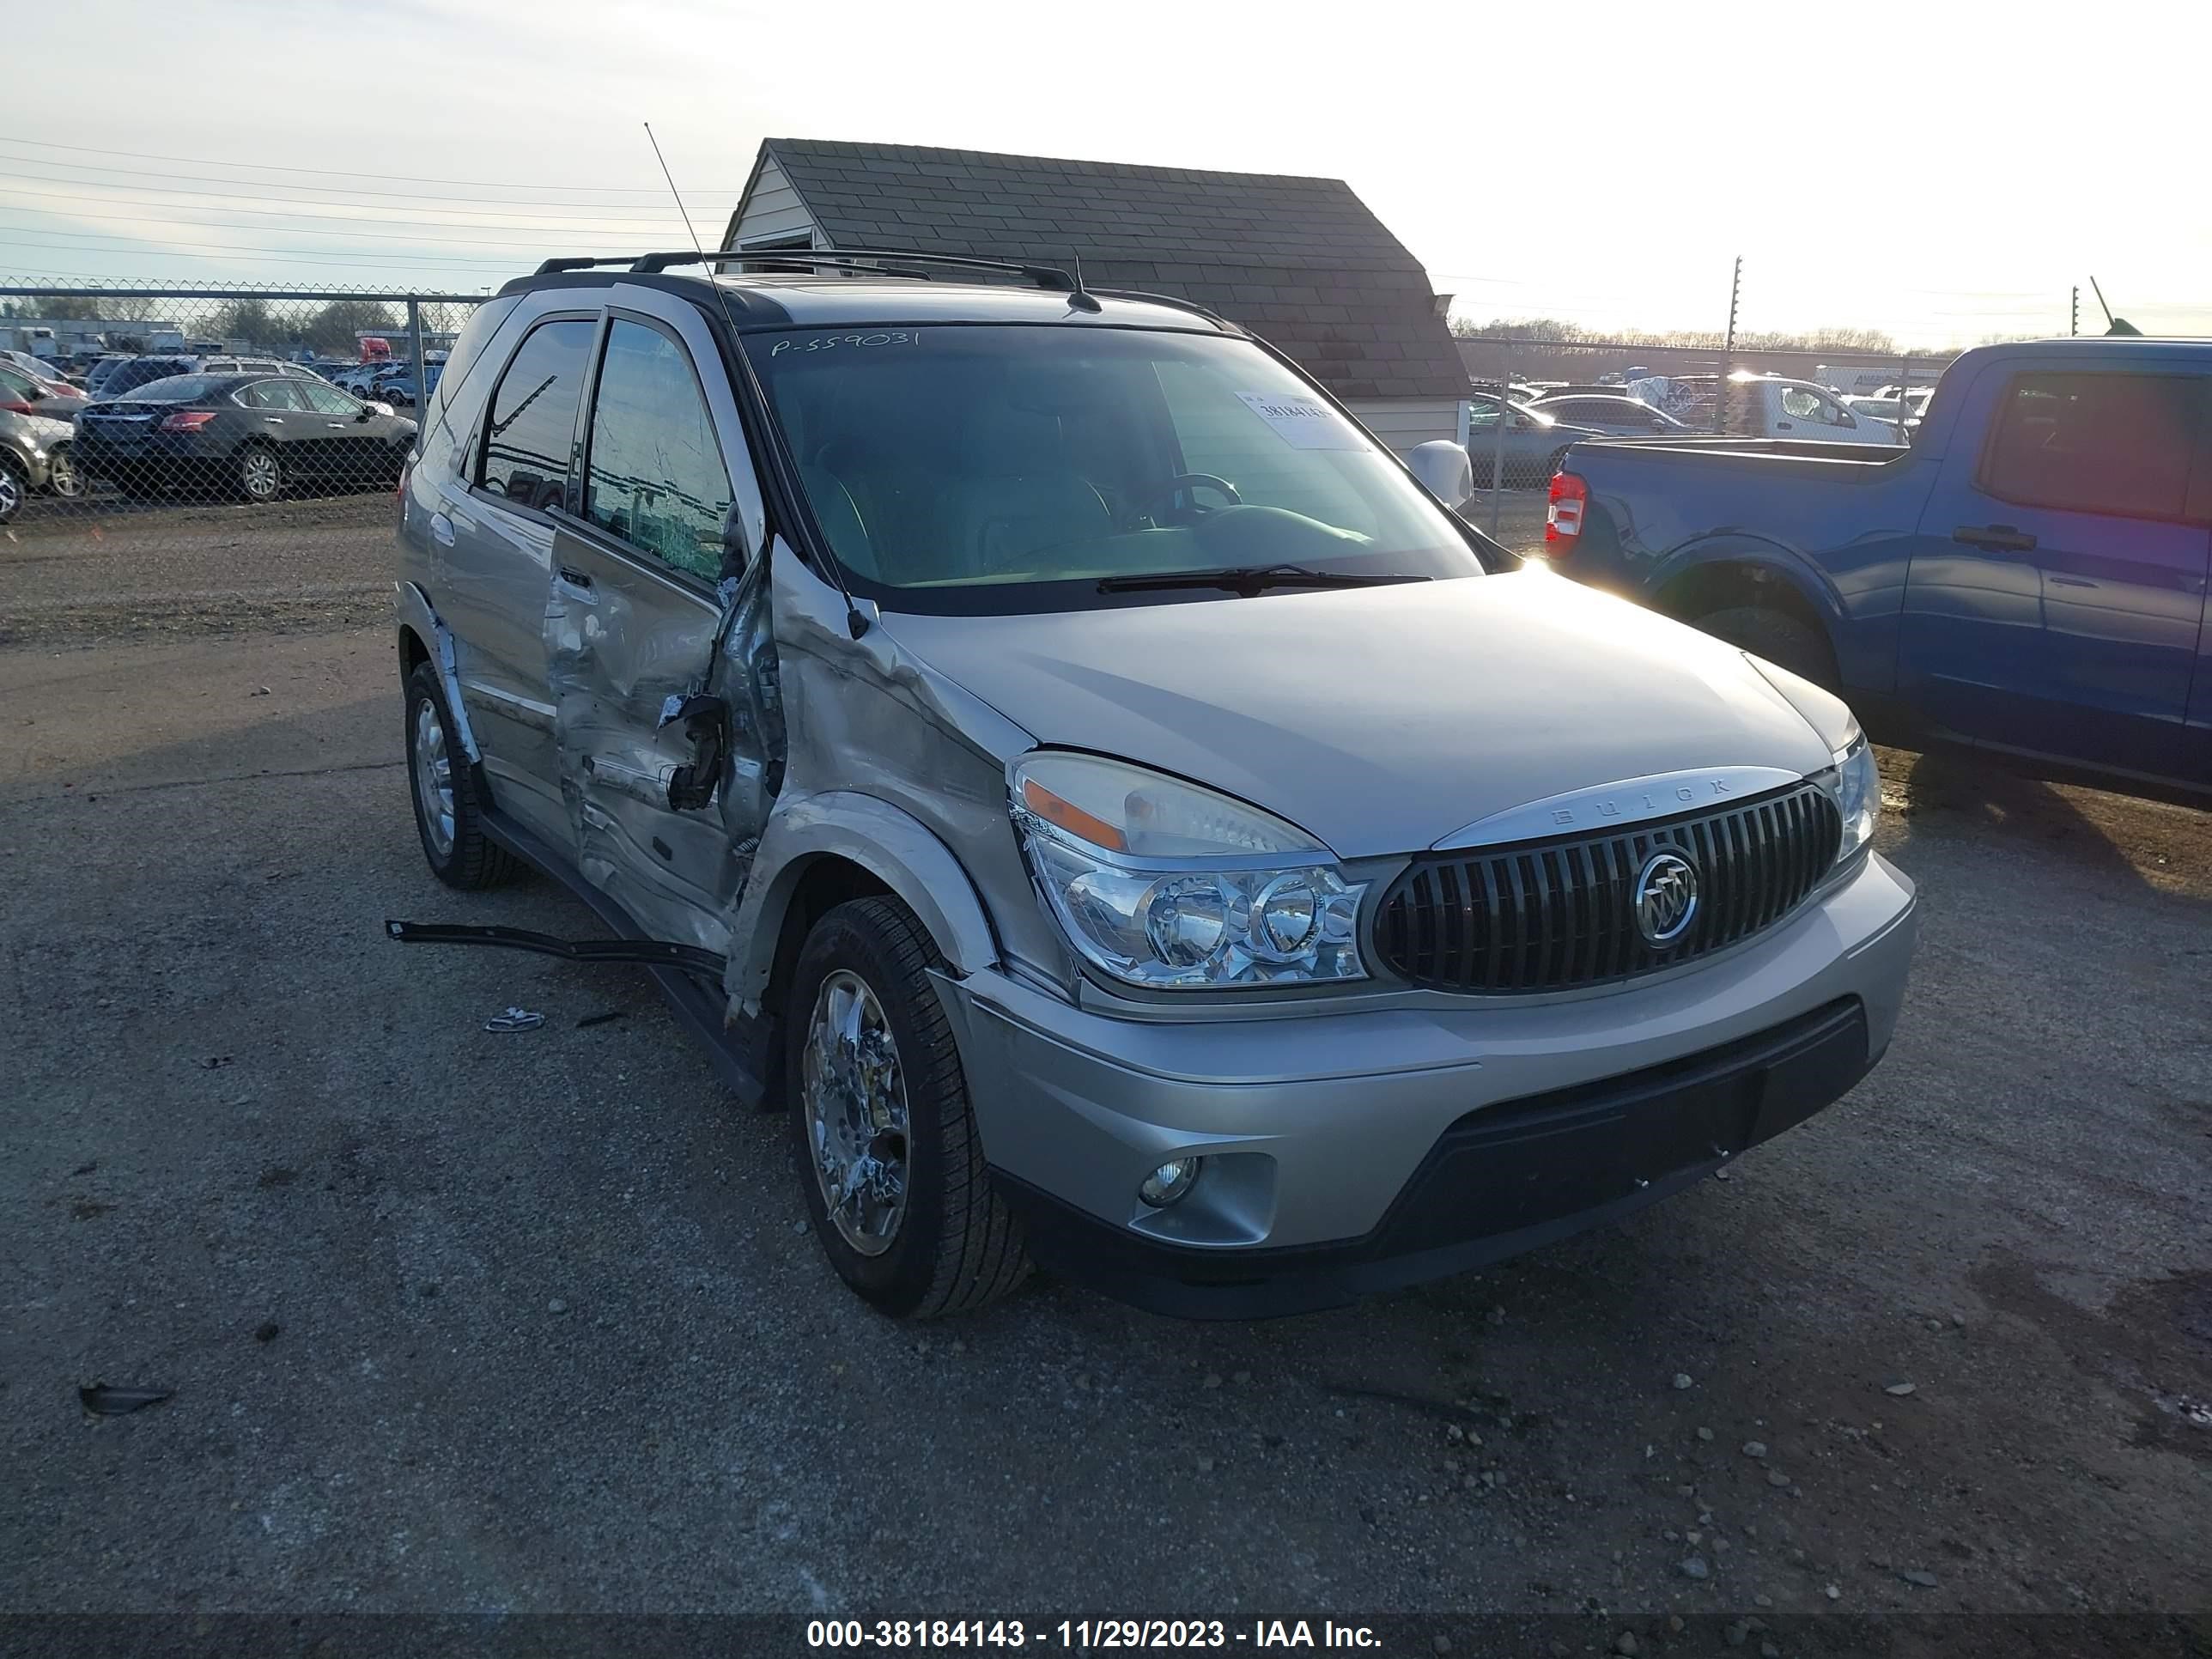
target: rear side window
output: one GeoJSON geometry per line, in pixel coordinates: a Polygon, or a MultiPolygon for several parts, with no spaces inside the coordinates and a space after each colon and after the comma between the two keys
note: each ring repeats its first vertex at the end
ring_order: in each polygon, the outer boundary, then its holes
{"type": "Polygon", "coordinates": [[[235,394],[235,400],[245,406],[268,410],[300,410],[306,407],[295,383],[289,380],[270,380],[244,387],[235,394]]]}
{"type": "Polygon", "coordinates": [[[1999,407],[1983,469],[1982,485],[1990,494],[2015,503],[2115,515],[2183,519],[2192,464],[2212,465],[2203,460],[2207,378],[2118,374],[2038,374],[2014,377],[1999,407]]]}
{"type": "Polygon", "coordinates": [[[687,353],[675,340],[648,325],[618,319],[611,324],[597,387],[589,440],[584,514],[596,526],[676,568],[711,581],[720,573],[722,523],[732,501],[728,477],[696,374],[687,353]]]}
{"type": "Polygon", "coordinates": [[[475,481],[479,487],[520,506],[539,510],[562,503],[581,387],[595,325],[584,319],[540,323],[526,336],[493,392],[483,430],[475,481]]]}

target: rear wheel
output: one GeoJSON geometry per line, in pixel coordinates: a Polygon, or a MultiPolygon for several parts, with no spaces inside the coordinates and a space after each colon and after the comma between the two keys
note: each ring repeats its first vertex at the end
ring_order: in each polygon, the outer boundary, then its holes
{"type": "Polygon", "coordinates": [[[1016,1287],[1028,1269],[1018,1227],[993,1188],[975,1124],[959,1054],[929,970],[937,956],[928,935],[909,909],[891,898],[871,897],[841,904],[819,919],[807,937],[793,980],[785,1024],[785,1073],[803,1193],[817,1238],[845,1283],[882,1311],[896,1317],[927,1318],[978,1309],[1016,1287]]]}
{"type": "Polygon", "coordinates": [[[412,799],[422,848],[434,875],[448,885],[465,891],[490,888],[508,880],[520,866],[511,854],[490,840],[483,828],[483,807],[465,751],[453,735],[455,728],[440,679],[428,662],[417,664],[408,677],[404,735],[412,799]]]}
{"type": "Polygon", "coordinates": [[[66,500],[76,500],[85,495],[88,488],[86,481],[77,468],[71,447],[65,444],[58,446],[50,453],[47,489],[55,496],[66,500]]]}
{"type": "Polygon", "coordinates": [[[0,454],[0,525],[12,520],[20,511],[27,491],[27,481],[24,471],[12,456],[0,454]]]}
{"type": "Polygon", "coordinates": [[[274,501],[282,493],[285,481],[283,464],[273,448],[256,442],[241,451],[235,463],[236,482],[240,494],[248,501],[258,504],[274,501]]]}
{"type": "Polygon", "coordinates": [[[1821,631],[1787,612],[1760,606],[1739,606],[1716,611],[1692,619],[1692,625],[1831,690],[1838,690],[1840,678],[1832,647],[1821,631]]]}

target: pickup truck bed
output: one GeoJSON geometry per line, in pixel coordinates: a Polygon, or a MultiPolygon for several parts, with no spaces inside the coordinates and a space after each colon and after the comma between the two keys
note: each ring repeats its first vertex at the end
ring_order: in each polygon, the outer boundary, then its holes
{"type": "Polygon", "coordinates": [[[1574,447],[1555,480],[1547,551],[1562,574],[1635,597],[1834,687],[1891,725],[2192,789],[2212,789],[2212,653],[2204,611],[2212,565],[2212,343],[2096,338],[1985,348],[1963,355],[1947,373],[1911,449],[1729,439],[1587,441],[1574,447]]]}

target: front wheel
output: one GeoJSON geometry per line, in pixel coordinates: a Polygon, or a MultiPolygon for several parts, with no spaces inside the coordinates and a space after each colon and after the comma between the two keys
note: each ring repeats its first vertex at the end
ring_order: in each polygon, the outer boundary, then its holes
{"type": "Polygon", "coordinates": [[[993,1189],[975,1123],[959,1054],[928,969],[936,957],[928,935],[908,908],[889,897],[868,897],[837,906],[816,922],[803,947],[791,988],[784,1036],[789,1109],[805,1198],[817,1237],[841,1277],[860,1296],[893,1317],[926,1318],[980,1309],[1017,1286],[1028,1268],[1018,1226],[993,1189]]]}
{"type": "Polygon", "coordinates": [[[20,511],[27,491],[25,476],[11,457],[0,456],[0,526],[10,522],[20,511]]]}

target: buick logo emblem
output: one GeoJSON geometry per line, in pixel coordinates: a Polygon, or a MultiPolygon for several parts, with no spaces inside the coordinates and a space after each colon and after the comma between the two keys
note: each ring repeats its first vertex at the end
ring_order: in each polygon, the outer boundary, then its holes
{"type": "Polygon", "coordinates": [[[1698,908],[1698,872],[1695,866],[1674,850],[1662,849],[1653,853],[1644,864],[1635,881],[1632,900],[1638,929],[1646,942],[1656,948],[1663,948],[1683,938],[1693,923],[1698,908]]]}

